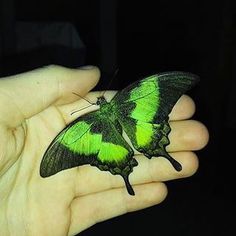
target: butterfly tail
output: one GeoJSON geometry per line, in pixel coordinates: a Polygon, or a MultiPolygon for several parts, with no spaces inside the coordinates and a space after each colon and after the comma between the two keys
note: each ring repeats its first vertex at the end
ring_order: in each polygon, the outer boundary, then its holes
{"type": "Polygon", "coordinates": [[[176,171],[181,171],[182,169],[182,165],[168,154],[166,151],[162,156],[168,160],[172,165],[176,171]]]}
{"type": "Polygon", "coordinates": [[[126,188],[129,194],[133,196],[135,195],[135,193],[129,181],[129,179],[128,175],[122,175],[123,178],[126,186],[126,188]]]}

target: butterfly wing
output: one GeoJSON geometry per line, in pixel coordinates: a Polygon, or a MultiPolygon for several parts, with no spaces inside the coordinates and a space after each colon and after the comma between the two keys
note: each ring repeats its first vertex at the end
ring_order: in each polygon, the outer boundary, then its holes
{"type": "Polygon", "coordinates": [[[132,84],[117,94],[111,102],[112,105],[117,112],[118,119],[122,127],[130,139],[135,149],[142,153],[149,158],[156,156],[162,156],[168,159],[176,170],[181,170],[182,166],[166,152],[166,147],[169,143],[168,135],[171,130],[168,121],[169,117],[168,116],[175,104],[182,94],[195,85],[198,80],[197,76],[189,73],[181,72],[168,72],[151,76],[132,84]]]}
{"type": "Polygon", "coordinates": [[[109,171],[113,174],[119,174],[124,178],[128,192],[133,195],[134,192],[129,182],[128,177],[132,171],[133,167],[137,165],[137,161],[133,157],[134,154],[132,149],[124,139],[120,133],[120,129],[116,129],[113,123],[106,119],[101,115],[100,111],[96,111],[83,116],[77,119],[60,132],[48,148],[43,157],[40,168],[40,175],[43,177],[48,177],[62,170],[67,169],[86,164],[98,167],[101,170],[109,171]]]}

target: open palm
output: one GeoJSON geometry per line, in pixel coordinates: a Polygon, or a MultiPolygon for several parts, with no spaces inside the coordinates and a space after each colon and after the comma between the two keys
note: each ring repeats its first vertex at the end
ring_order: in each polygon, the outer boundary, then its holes
{"type": "MultiPolygon", "coordinates": [[[[197,150],[206,145],[208,138],[207,130],[201,123],[188,119],[194,114],[194,103],[188,96],[182,96],[171,113],[171,124],[172,130],[170,137],[171,144],[166,149],[183,165],[183,170],[177,173],[165,158],[154,158],[150,160],[136,153],[135,157],[139,163],[130,176],[130,180],[137,195],[131,197],[127,192],[121,177],[112,175],[108,172],[103,172],[94,167],[87,165],[63,171],[48,178],[42,178],[39,174],[39,168],[42,157],[47,147],[60,130],[77,117],[82,114],[97,108],[94,106],[80,111],[71,116],[72,111],[81,109],[89,104],[76,96],[72,92],[88,97],[90,101],[95,101],[100,92],[94,92],[87,94],[97,83],[99,76],[99,72],[97,68],[75,70],[54,66],[49,67],[10,77],[0,80],[0,147],[1,151],[0,156],[0,235],[73,235],[100,221],[105,220],[124,213],[144,208],[161,202],[167,194],[166,186],[161,182],[172,179],[190,176],[197,170],[198,162],[195,154],[190,150],[197,150]]],[[[108,100],[113,96],[114,92],[110,91],[105,93],[108,100]]]]}

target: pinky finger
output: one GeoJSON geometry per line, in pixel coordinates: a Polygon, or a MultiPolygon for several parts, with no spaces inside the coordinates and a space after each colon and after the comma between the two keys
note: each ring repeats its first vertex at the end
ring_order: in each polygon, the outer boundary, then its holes
{"type": "Polygon", "coordinates": [[[97,223],[120,215],[152,206],[160,203],[164,200],[167,195],[167,189],[165,183],[151,183],[147,184],[138,185],[134,186],[135,196],[130,196],[127,192],[125,188],[119,188],[80,197],[76,198],[71,205],[71,223],[69,231],[69,235],[74,235],[97,223]]]}

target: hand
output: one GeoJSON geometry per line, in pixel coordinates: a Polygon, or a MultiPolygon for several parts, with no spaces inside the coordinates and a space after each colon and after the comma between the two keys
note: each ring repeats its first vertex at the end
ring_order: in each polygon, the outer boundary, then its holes
{"type": "MultiPolygon", "coordinates": [[[[77,97],[73,92],[86,97],[91,101],[95,101],[100,92],[94,92],[87,94],[98,82],[99,72],[96,67],[88,69],[68,69],[57,66],[52,66],[5,78],[0,80],[0,172],[0,235],[57,235],[74,235],[96,223],[113,217],[160,203],[167,196],[167,190],[164,181],[187,177],[195,173],[198,167],[198,160],[192,150],[198,150],[204,147],[208,140],[208,132],[204,125],[194,120],[188,120],[193,114],[195,109],[194,102],[188,96],[182,96],[174,108],[170,116],[172,130],[169,137],[171,142],[167,149],[175,159],[182,164],[183,168],[181,172],[175,171],[168,161],[163,158],[154,158],[150,160],[140,155],[136,154],[139,164],[130,176],[130,181],[134,188],[136,196],[130,196],[127,192],[122,178],[100,170],[89,165],[82,166],[63,171],[48,178],[42,178],[39,174],[39,167],[43,154],[50,143],[60,130],[78,116],[95,108],[80,109],[89,105],[86,101],[77,97]],[[72,116],[71,114],[73,110],[81,110],[72,116]]],[[[115,92],[107,91],[106,97],[111,98],[115,92]]]]}

